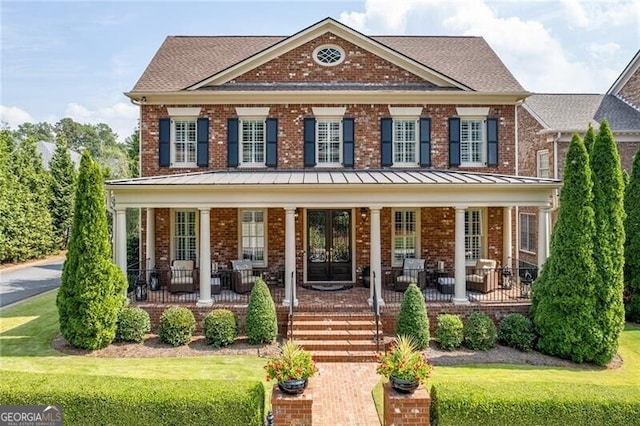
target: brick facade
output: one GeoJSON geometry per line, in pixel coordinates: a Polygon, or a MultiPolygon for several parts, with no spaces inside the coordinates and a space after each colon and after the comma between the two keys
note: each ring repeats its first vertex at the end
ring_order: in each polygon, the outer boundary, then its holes
{"type": "Polygon", "coordinates": [[[631,104],[636,108],[640,108],[640,67],[634,73],[620,91],[619,96],[626,101],[631,104]]]}
{"type": "Polygon", "coordinates": [[[430,411],[431,399],[428,391],[421,386],[414,392],[410,394],[397,393],[388,382],[383,385],[383,404],[384,420],[383,424],[386,426],[430,426],[430,411]]]}

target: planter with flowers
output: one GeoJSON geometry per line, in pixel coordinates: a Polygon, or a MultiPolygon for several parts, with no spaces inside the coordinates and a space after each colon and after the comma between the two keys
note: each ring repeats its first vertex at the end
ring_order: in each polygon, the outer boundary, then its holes
{"type": "Polygon", "coordinates": [[[407,336],[398,336],[392,344],[388,351],[379,357],[379,363],[377,369],[377,373],[389,379],[392,387],[402,393],[411,393],[417,389],[420,383],[424,383],[431,373],[431,366],[420,351],[418,351],[412,338],[407,336]]]}
{"type": "Polygon", "coordinates": [[[309,353],[291,341],[286,341],[280,345],[280,355],[269,359],[264,367],[267,373],[267,380],[273,380],[277,382],[280,390],[285,393],[295,395],[303,393],[307,386],[309,378],[315,375],[318,371],[314,361],[309,353]]]}

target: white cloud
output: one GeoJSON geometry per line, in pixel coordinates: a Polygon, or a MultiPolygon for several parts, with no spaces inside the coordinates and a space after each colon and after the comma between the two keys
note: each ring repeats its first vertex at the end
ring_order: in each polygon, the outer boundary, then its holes
{"type": "Polygon", "coordinates": [[[76,122],[93,124],[104,123],[108,125],[118,136],[118,140],[122,142],[134,132],[139,116],[139,108],[129,103],[119,102],[110,106],[102,107],[95,110],[91,110],[77,103],[69,103],[65,111],[65,117],[70,117],[76,122]]]}
{"type": "Polygon", "coordinates": [[[592,56],[597,56],[612,57],[616,55],[620,49],[620,45],[614,42],[608,42],[604,43],[590,43],[588,48],[592,56]]]}
{"type": "Polygon", "coordinates": [[[566,17],[566,22],[570,27],[575,26],[584,28],[590,24],[590,19],[587,15],[587,12],[583,6],[582,2],[579,0],[563,0],[561,1],[566,17]]]}
{"type": "Polygon", "coordinates": [[[0,122],[5,123],[12,129],[14,130],[21,124],[28,122],[34,122],[32,116],[27,112],[18,107],[10,106],[0,105],[0,122]]]}
{"type": "Polygon", "coordinates": [[[342,12],[339,19],[342,23],[362,32],[371,34],[373,32],[378,33],[401,34],[405,32],[407,25],[407,20],[413,10],[423,8],[431,4],[436,5],[437,3],[433,0],[424,0],[420,1],[412,0],[394,0],[392,6],[388,0],[365,0],[365,12],[342,12]]]}

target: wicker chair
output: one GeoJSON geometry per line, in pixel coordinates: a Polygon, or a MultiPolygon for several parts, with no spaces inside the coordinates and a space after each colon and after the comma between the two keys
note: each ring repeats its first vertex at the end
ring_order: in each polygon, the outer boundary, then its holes
{"type": "Polygon", "coordinates": [[[195,292],[199,283],[199,273],[198,268],[195,268],[195,260],[173,260],[170,268],[168,280],[168,290],[170,293],[181,292],[195,292]]]}
{"type": "Polygon", "coordinates": [[[499,287],[499,279],[498,262],[490,259],[478,259],[475,266],[471,270],[467,272],[466,279],[466,286],[467,290],[478,291],[483,293],[487,293],[493,291],[499,287]]]}
{"type": "Polygon", "coordinates": [[[405,291],[412,282],[417,284],[420,289],[424,289],[426,287],[427,275],[425,268],[425,260],[423,259],[405,258],[403,264],[402,274],[395,278],[394,289],[397,291],[405,291]]]}
{"type": "Polygon", "coordinates": [[[251,291],[256,281],[259,277],[254,275],[253,266],[251,260],[232,260],[232,269],[231,280],[232,290],[237,293],[247,293],[251,291]]]}

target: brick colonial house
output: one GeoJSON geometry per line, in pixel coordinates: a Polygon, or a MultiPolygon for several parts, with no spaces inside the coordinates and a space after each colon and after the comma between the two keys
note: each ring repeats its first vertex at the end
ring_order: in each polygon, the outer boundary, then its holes
{"type": "MultiPolygon", "coordinates": [[[[402,267],[405,258],[423,258],[429,268],[441,261],[450,273],[454,304],[470,303],[465,286],[466,268],[485,257],[509,266],[514,256],[514,208],[536,208],[542,218],[548,218],[559,182],[548,178],[518,177],[518,104],[529,95],[481,37],[366,36],[329,17],[288,37],[260,36],[167,37],[128,96],[140,109],[141,178],[110,181],[107,185],[115,215],[115,258],[119,266],[126,271],[125,209],[142,208],[142,259],[149,259],[150,266],[167,271],[173,260],[194,259],[199,271],[197,305],[211,307],[211,262],[228,267],[233,259],[249,259],[255,269],[283,278],[284,294],[281,305],[298,304],[297,290],[300,286],[341,284],[359,286],[363,268],[372,284],[361,303],[372,303],[374,292],[382,304],[384,271],[402,267]]],[[[547,232],[542,232],[541,245],[548,246],[547,232]]]]}
{"type": "MultiPolygon", "coordinates": [[[[607,119],[617,142],[623,169],[630,172],[634,154],[640,149],[640,50],[606,94],[534,94],[525,99],[518,112],[519,173],[523,175],[557,179],[562,180],[566,153],[573,134],[577,133],[583,136],[590,123],[597,133],[601,120],[607,119]]],[[[518,210],[519,244],[519,259],[534,264],[538,264],[538,214],[530,208],[523,208],[518,210]]]]}

